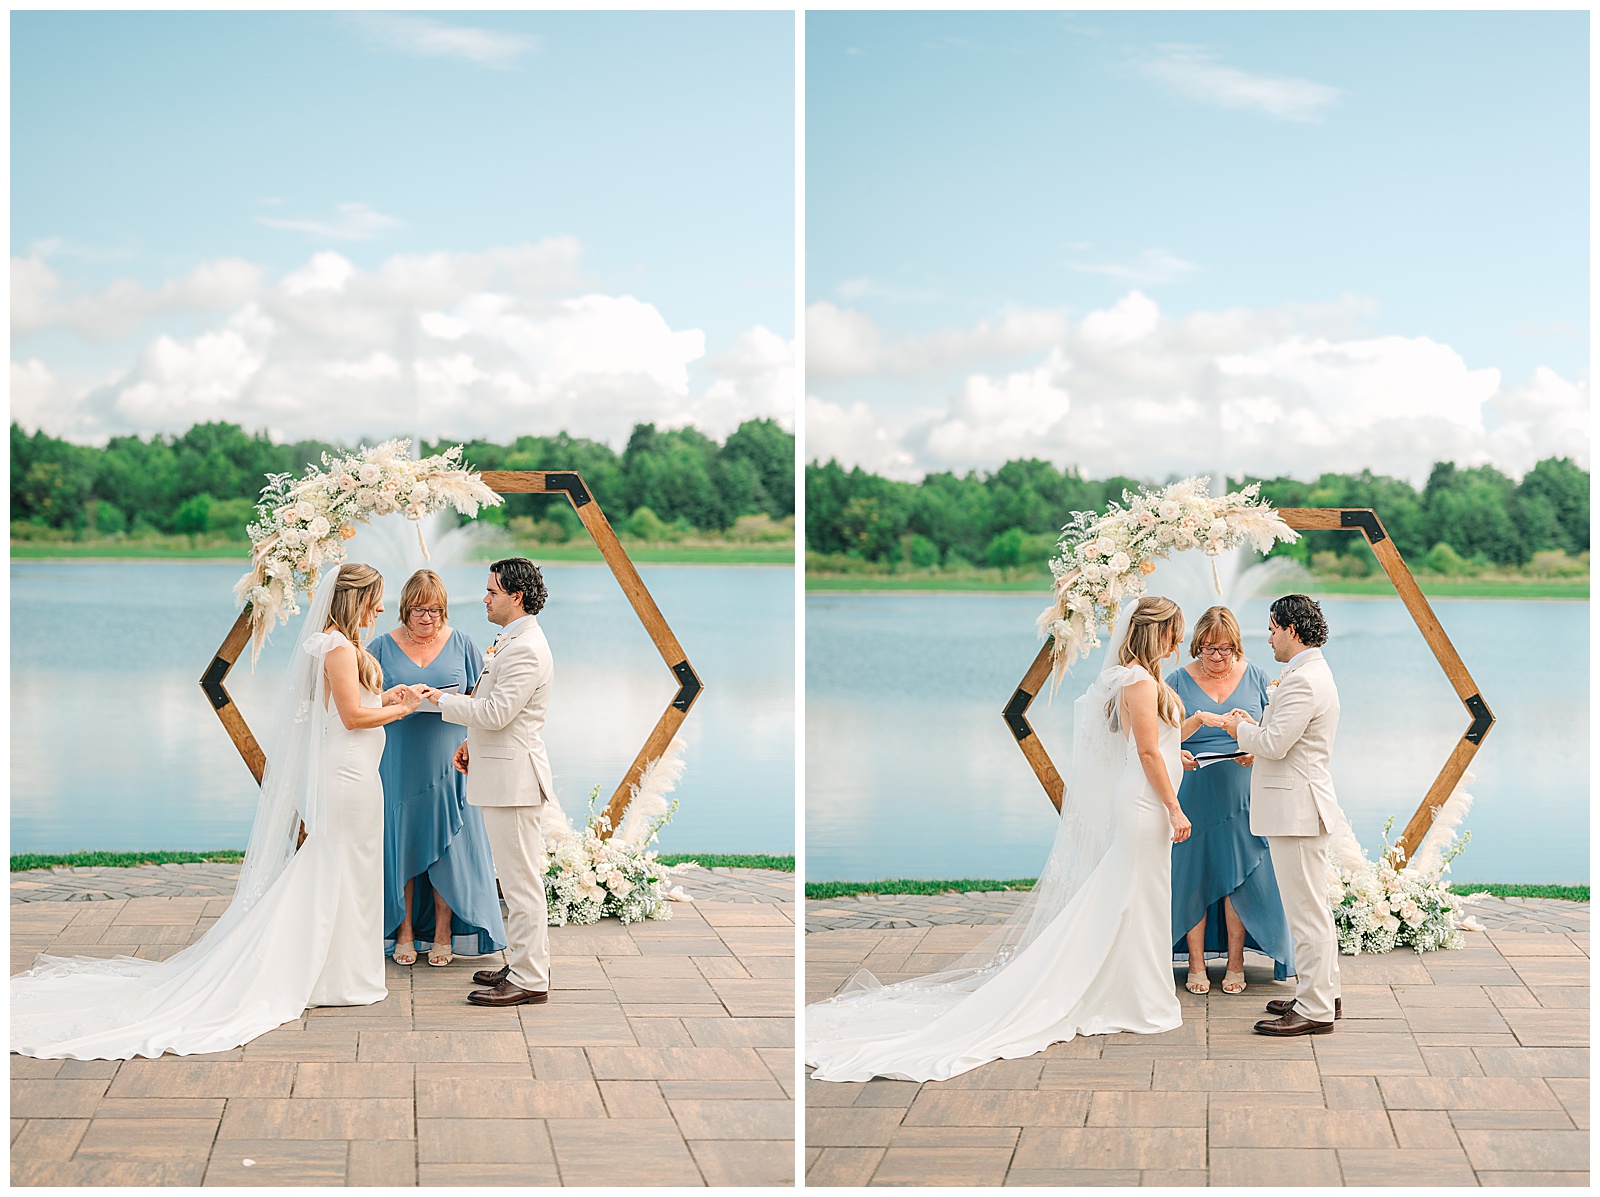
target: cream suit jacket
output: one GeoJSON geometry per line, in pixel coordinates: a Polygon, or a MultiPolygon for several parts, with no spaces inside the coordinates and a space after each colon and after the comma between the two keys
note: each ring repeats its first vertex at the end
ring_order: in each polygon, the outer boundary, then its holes
{"type": "Polygon", "coordinates": [[[1330,668],[1319,649],[1310,649],[1305,659],[1283,673],[1271,696],[1259,725],[1241,721],[1236,738],[1241,749],[1256,756],[1251,779],[1250,831],[1258,836],[1311,836],[1329,832],[1342,820],[1330,773],[1331,753],[1340,713],[1339,699],[1330,668]]]}
{"type": "Polygon", "coordinates": [[[467,803],[482,807],[536,806],[554,797],[553,775],[541,735],[553,682],[553,665],[549,644],[535,618],[530,618],[510,634],[503,633],[471,695],[439,695],[439,709],[444,720],[468,727],[467,803]]]}

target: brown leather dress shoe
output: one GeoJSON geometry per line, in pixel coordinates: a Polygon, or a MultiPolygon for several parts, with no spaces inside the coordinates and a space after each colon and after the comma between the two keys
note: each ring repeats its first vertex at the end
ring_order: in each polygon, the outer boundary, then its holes
{"type": "Polygon", "coordinates": [[[496,1007],[543,1003],[548,1000],[548,991],[535,992],[522,989],[505,978],[492,988],[470,992],[467,999],[470,1003],[483,1006],[496,1007]]]}
{"type": "Polygon", "coordinates": [[[1258,1033],[1273,1036],[1293,1036],[1307,1034],[1330,1034],[1334,1028],[1334,1022],[1319,1022],[1307,1019],[1291,1010],[1277,1019],[1257,1021],[1253,1029],[1258,1033]]]}
{"type": "MultiPolygon", "coordinates": [[[[1296,1008],[1296,999],[1274,999],[1266,1002],[1266,1008],[1269,1013],[1280,1016],[1290,1013],[1296,1008]]],[[[1336,998],[1334,1005],[1334,1016],[1336,1020],[1342,1018],[1342,998],[1336,998]]]]}
{"type": "Polygon", "coordinates": [[[506,965],[496,970],[484,969],[477,970],[473,975],[473,980],[476,984],[492,988],[509,977],[510,966],[506,965]]]}

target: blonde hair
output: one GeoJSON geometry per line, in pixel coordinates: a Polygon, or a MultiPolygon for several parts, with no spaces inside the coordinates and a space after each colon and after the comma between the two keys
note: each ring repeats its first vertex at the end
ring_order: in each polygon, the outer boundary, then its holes
{"type": "Polygon", "coordinates": [[[382,670],[378,660],[361,645],[360,628],[371,616],[381,601],[383,590],[383,578],[375,568],[365,564],[348,563],[341,566],[337,576],[326,630],[335,629],[342,633],[355,648],[357,654],[358,676],[361,687],[376,694],[382,691],[382,670]]]}
{"type": "Polygon", "coordinates": [[[1195,626],[1189,648],[1191,658],[1200,658],[1202,645],[1216,633],[1231,646],[1237,659],[1243,660],[1244,656],[1241,631],[1236,618],[1228,607],[1221,605],[1209,607],[1199,618],[1195,626]]]}
{"type": "MultiPolygon", "coordinates": [[[[1161,676],[1160,662],[1182,639],[1185,628],[1181,610],[1175,602],[1159,596],[1147,596],[1139,600],[1131,617],[1127,633],[1117,652],[1118,663],[1125,666],[1137,664],[1143,667],[1157,683],[1157,715],[1162,721],[1175,726],[1181,725],[1184,717],[1183,701],[1161,676]]],[[[1118,700],[1115,696],[1107,706],[1108,718],[1114,715],[1113,706],[1118,700]]]]}
{"type": "Polygon", "coordinates": [[[425,603],[438,606],[442,613],[440,625],[448,620],[448,596],[443,581],[437,573],[428,569],[419,569],[411,575],[402,588],[399,600],[399,622],[407,625],[412,611],[425,603]]]}

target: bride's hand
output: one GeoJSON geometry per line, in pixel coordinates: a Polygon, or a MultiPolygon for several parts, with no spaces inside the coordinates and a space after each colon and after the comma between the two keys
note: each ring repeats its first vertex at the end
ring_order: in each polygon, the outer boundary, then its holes
{"type": "Polygon", "coordinates": [[[404,707],[408,713],[415,711],[421,701],[422,696],[418,688],[410,686],[398,686],[394,689],[400,692],[396,696],[395,702],[404,707]]]}
{"type": "Polygon", "coordinates": [[[382,705],[385,706],[393,705],[401,701],[408,687],[401,685],[396,685],[383,692],[382,697],[382,705]]]}
{"type": "Polygon", "coordinates": [[[1185,841],[1189,838],[1191,831],[1191,822],[1183,813],[1181,809],[1176,809],[1169,812],[1173,828],[1172,841],[1176,843],[1185,841]]]}

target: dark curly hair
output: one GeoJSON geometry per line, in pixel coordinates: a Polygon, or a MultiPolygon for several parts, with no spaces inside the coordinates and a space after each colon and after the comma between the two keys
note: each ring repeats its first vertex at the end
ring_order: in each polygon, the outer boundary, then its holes
{"type": "Polygon", "coordinates": [[[1319,605],[1315,600],[1304,594],[1289,594],[1274,600],[1270,607],[1270,615],[1273,622],[1280,628],[1293,631],[1303,645],[1307,647],[1319,647],[1328,640],[1328,627],[1319,605]]]}
{"type": "Polygon", "coordinates": [[[490,566],[490,572],[498,576],[500,587],[509,594],[520,594],[523,609],[526,614],[537,614],[547,601],[547,590],[538,567],[530,560],[519,556],[495,561],[490,566]]]}

